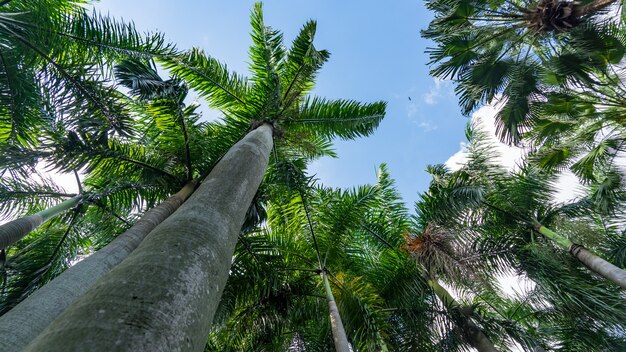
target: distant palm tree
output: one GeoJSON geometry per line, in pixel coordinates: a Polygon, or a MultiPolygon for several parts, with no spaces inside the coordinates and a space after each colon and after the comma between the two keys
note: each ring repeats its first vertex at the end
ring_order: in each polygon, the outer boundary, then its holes
{"type": "MultiPolygon", "coordinates": [[[[128,135],[128,117],[108,76],[115,61],[125,57],[147,58],[151,55],[173,53],[173,48],[166,44],[160,34],[141,36],[132,25],[117,22],[107,17],[89,14],[80,2],[61,0],[50,0],[38,1],[4,1],[0,7],[0,28],[3,49],[0,53],[0,151],[2,155],[2,176],[8,171],[16,179],[16,162],[31,167],[26,176],[35,172],[32,168],[41,158],[31,154],[30,160],[16,160],[26,150],[45,149],[46,136],[41,132],[64,125],[90,143],[106,144],[109,134],[128,135]]],[[[73,208],[84,199],[83,195],[78,195],[59,204],[25,218],[4,224],[0,229],[0,249],[6,248],[49,219],[73,208]]]]}
{"type": "Polygon", "coordinates": [[[250,51],[252,78],[248,80],[228,72],[224,65],[196,50],[179,56],[164,58],[165,64],[207,98],[211,106],[226,113],[226,127],[243,137],[222,158],[188,201],[149,235],[127,259],[99,281],[41,334],[29,348],[48,350],[53,346],[63,349],[82,348],[109,350],[123,339],[129,339],[123,345],[133,348],[157,350],[179,349],[202,350],[229,271],[233,251],[248,208],[264,175],[273,146],[273,139],[278,138],[276,146],[292,153],[303,152],[305,156],[318,156],[326,150],[332,137],[352,138],[370,134],[384,117],[385,103],[364,104],[344,100],[330,101],[305,96],[313,87],[315,75],[329,56],[326,51],[317,51],[313,45],[315,22],[308,22],[295,39],[291,50],[285,51],[280,33],[264,25],[261,6],[257,3],[251,16],[253,44],[250,51]],[[116,329],[115,339],[107,339],[103,336],[112,337],[109,329],[116,329]],[[70,348],[67,341],[73,341],[77,344],[70,348]],[[98,316],[97,322],[90,317],[98,316]]]}
{"type": "Polygon", "coordinates": [[[605,231],[594,225],[589,201],[584,199],[568,204],[554,204],[551,198],[555,191],[553,176],[540,172],[528,164],[516,173],[508,174],[496,165],[492,148],[477,131],[472,131],[467,163],[458,171],[451,172],[443,166],[431,167],[432,180],[429,190],[418,204],[418,216],[440,225],[458,238],[459,248],[471,251],[465,257],[472,258],[472,268],[488,275],[508,275],[512,272],[522,275],[537,285],[517,304],[508,312],[503,311],[510,303],[495,300],[496,311],[500,318],[509,320],[521,310],[528,312],[515,318],[520,323],[507,329],[507,333],[523,345],[533,348],[539,342],[547,348],[552,344],[563,346],[561,350],[602,350],[624,345],[626,340],[610,332],[623,330],[624,312],[624,301],[619,288],[607,281],[593,275],[580,264],[578,246],[572,244],[574,238],[585,241],[592,249],[601,249],[605,231]],[[569,234],[568,238],[545,227],[549,226],[569,234]],[[571,255],[564,254],[559,248],[565,248],[571,255]],[[518,333],[520,329],[526,330],[522,336],[518,333]],[[526,299],[536,304],[525,304],[526,299]]]}
{"type": "Polygon", "coordinates": [[[596,79],[610,71],[610,65],[619,63],[626,51],[626,39],[619,18],[603,16],[618,1],[608,0],[575,2],[571,1],[545,0],[523,2],[517,1],[431,0],[425,5],[435,13],[435,18],[422,35],[436,42],[436,47],[429,50],[433,67],[430,74],[443,79],[454,79],[458,84],[456,88],[463,113],[468,114],[481,104],[491,102],[501,95],[503,103],[496,117],[498,136],[506,143],[519,143],[521,134],[531,126],[535,116],[531,108],[533,101],[542,101],[542,95],[559,87],[592,87],[601,85],[596,79]]]}

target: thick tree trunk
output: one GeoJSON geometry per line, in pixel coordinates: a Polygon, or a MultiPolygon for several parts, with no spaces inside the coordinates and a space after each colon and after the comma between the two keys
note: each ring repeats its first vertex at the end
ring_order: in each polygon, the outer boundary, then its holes
{"type": "Polygon", "coordinates": [[[551,239],[561,247],[569,252],[592,271],[618,285],[622,288],[626,289],[626,271],[610,263],[594,254],[582,246],[573,243],[566,238],[538,223],[534,225],[535,230],[545,236],[551,239]]]}
{"type": "Polygon", "coordinates": [[[236,242],[247,210],[265,173],[272,145],[272,125],[264,124],[247,135],[230,149],[192,196],[175,212],[150,233],[133,253],[96,283],[53,322],[27,347],[27,351],[65,352],[92,351],[203,351],[212,320],[228,276],[236,242]]]}
{"type": "Polygon", "coordinates": [[[7,247],[21,239],[40,225],[51,218],[76,206],[82,198],[82,195],[78,195],[61,203],[32,215],[17,219],[6,223],[0,226],[0,249],[7,247]]]}
{"type": "Polygon", "coordinates": [[[100,278],[128,256],[154,228],[174,212],[192,193],[195,187],[195,183],[189,183],[173,196],[148,211],[130,228],[105,247],[71,267],[52,281],[45,285],[0,318],[0,351],[10,352],[20,351],[41,333],[45,328],[49,324],[71,304],[83,294],[100,278]]]}
{"type": "Polygon", "coordinates": [[[454,311],[459,315],[462,320],[462,326],[458,326],[463,330],[463,335],[467,337],[469,343],[480,352],[498,352],[494,345],[478,326],[474,323],[471,317],[464,315],[460,310],[460,306],[453,297],[449,294],[447,290],[440,285],[435,279],[429,279],[428,283],[447,309],[454,311]]]}
{"type": "Polygon", "coordinates": [[[336,352],[350,352],[350,345],[346,335],[345,331],[338,308],[335,301],[326,273],[321,273],[324,286],[326,291],[326,295],[329,307],[329,312],[333,337],[336,352]]]}

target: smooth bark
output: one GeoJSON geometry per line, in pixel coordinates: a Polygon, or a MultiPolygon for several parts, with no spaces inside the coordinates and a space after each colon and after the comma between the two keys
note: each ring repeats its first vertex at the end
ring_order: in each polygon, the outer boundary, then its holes
{"type": "Polygon", "coordinates": [[[27,347],[26,351],[66,352],[91,351],[203,351],[214,314],[227,279],[236,242],[248,208],[264,175],[272,145],[272,125],[264,124],[248,134],[230,149],[190,198],[174,213],[153,230],[127,258],[97,282],[54,321],[27,347]]]}
{"type": "Polygon", "coordinates": [[[192,194],[196,183],[189,183],[174,195],[148,211],[130,228],[119,236],[109,244],[92,255],[79,262],[45,285],[0,318],[0,351],[10,352],[20,351],[30,343],[49,324],[71,304],[83,294],[101,277],[127,257],[155,227],[169,216],[192,194]]]}
{"type": "Polygon", "coordinates": [[[324,285],[326,291],[326,295],[329,307],[329,312],[334,343],[336,352],[350,352],[350,345],[346,335],[345,331],[338,308],[335,301],[326,273],[322,273],[322,277],[324,285]]]}
{"type": "Polygon", "coordinates": [[[454,311],[459,316],[462,321],[461,328],[465,337],[467,338],[469,344],[470,344],[480,352],[498,352],[494,345],[478,326],[474,323],[471,317],[467,316],[460,311],[460,306],[456,300],[450,295],[448,291],[444,288],[434,279],[429,279],[428,283],[447,309],[454,311]]]}
{"type": "Polygon", "coordinates": [[[18,241],[46,221],[59,214],[71,209],[77,205],[82,198],[82,195],[78,195],[74,197],[64,201],[61,203],[32,215],[20,218],[0,225],[0,249],[7,247],[18,241]]]}
{"type": "Polygon", "coordinates": [[[597,256],[582,246],[578,245],[573,245],[570,250],[570,253],[591,270],[596,273],[620,286],[621,288],[626,289],[626,271],[597,256]]]}
{"type": "Polygon", "coordinates": [[[596,255],[582,246],[571,242],[566,238],[540,224],[535,224],[534,228],[538,232],[554,241],[562,248],[566,250],[592,271],[597,274],[611,281],[626,290],[626,271],[612,264],[596,255]]]}

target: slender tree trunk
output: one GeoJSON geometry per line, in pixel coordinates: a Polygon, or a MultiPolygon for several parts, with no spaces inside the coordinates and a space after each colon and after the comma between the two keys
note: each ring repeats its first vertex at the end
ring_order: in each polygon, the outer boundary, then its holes
{"type": "Polygon", "coordinates": [[[54,321],[27,347],[26,351],[66,352],[91,351],[203,351],[213,318],[229,273],[236,242],[248,208],[264,175],[272,145],[273,126],[264,124],[248,134],[231,148],[194,193],[180,208],[153,230],[127,258],[97,282],[54,321]]]}
{"type": "Polygon", "coordinates": [[[0,249],[7,247],[21,239],[43,223],[51,218],[76,206],[82,198],[82,195],[78,195],[65,201],[57,205],[56,205],[32,215],[17,219],[6,223],[0,226],[0,249]]]}
{"type": "Polygon", "coordinates": [[[53,280],[45,285],[0,318],[0,351],[11,352],[20,351],[30,343],[51,322],[100,278],[128,256],[154,228],[174,212],[192,193],[195,187],[195,183],[188,183],[177,193],[155,207],[146,212],[133,226],[105,247],[71,267],[53,280]]]}
{"type": "Polygon", "coordinates": [[[475,324],[471,318],[463,314],[460,310],[460,306],[456,300],[450,295],[448,291],[444,288],[434,279],[429,279],[428,283],[447,309],[454,311],[458,314],[463,321],[461,328],[469,343],[480,352],[498,352],[494,345],[478,326],[475,324]]]}
{"type": "Polygon", "coordinates": [[[326,295],[329,307],[329,311],[332,331],[335,348],[336,352],[350,352],[350,345],[346,335],[339,311],[338,310],[326,273],[321,273],[324,286],[326,291],[326,295]]]}
{"type": "Polygon", "coordinates": [[[559,234],[537,223],[534,227],[536,231],[557,243],[561,247],[569,252],[592,271],[620,286],[621,288],[626,289],[626,271],[618,267],[599,257],[583,247],[583,246],[575,244],[559,234]]]}

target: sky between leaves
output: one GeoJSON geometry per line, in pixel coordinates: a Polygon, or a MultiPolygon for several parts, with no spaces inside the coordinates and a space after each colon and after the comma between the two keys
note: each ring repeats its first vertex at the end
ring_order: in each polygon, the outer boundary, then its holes
{"type": "MultiPolygon", "coordinates": [[[[316,48],[329,50],[332,56],[320,73],[314,95],[330,98],[347,98],[366,102],[380,100],[388,101],[387,117],[371,137],[346,142],[336,141],[337,159],[323,158],[310,166],[311,173],[316,174],[322,184],[334,187],[346,187],[375,182],[376,166],[386,162],[407,205],[412,208],[420,193],[427,188],[430,177],[424,170],[428,164],[444,163],[459,150],[461,143],[465,140],[464,129],[468,119],[460,114],[451,83],[435,80],[428,75],[427,56],[424,51],[431,43],[421,38],[419,33],[433,17],[420,0],[397,0],[386,2],[367,0],[362,1],[304,0],[282,1],[275,0],[264,2],[265,23],[284,32],[285,42],[288,46],[307,19],[317,20],[316,48]]],[[[147,0],[103,0],[95,5],[97,10],[125,20],[133,20],[140,31],[161,31],[181,49],[200,47],[239,73],[247,74],[247,51],[251,42],[249,16],[254,1],[181,0],[177,1],[147,0]]],[[[217,117],[218,113],[206,111],[209,118],[217,117]]]]}

